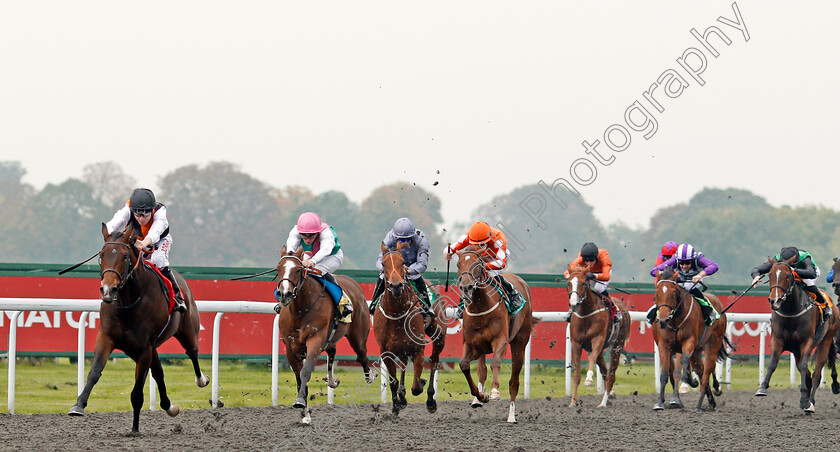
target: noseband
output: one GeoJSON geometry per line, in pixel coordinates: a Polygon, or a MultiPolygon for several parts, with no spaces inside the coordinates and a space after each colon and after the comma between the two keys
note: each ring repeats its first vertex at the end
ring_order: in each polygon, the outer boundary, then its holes
{"type": "Polygon", "coordinates": [[[467,275],[471,277],[475,280],[477,285],[479,285],[483,287],[488,285],[490,282],[490,277],[486,272],[484,268],[484,262],[481,256],[478,252],[474,251],[464,251],[461,256],[470,254],[475,255],[477,264],[471,264],[468,271],[463,272],[459,273],[459,282],[463,276],[467,275]],[[477,266],[480,272],[480,278],[472,274],[472,269],[477,266]]]}
{"type": "MultiPolygon", "coordinates": [[[[296,282],[290,279],[285,277],[279,280],[277,286],[278,290],[283,281],[287,281],[292,286],[291,297],[293,298],[297,298],[297,293],[299,288],[302,284],[307,274],[305,267],[304,268],[296,282]]],[[[301,259],[294,255],[288,255],[282,257],[278,266],[278,268],[284,259],[294,259],[303,268],[303,263],[301,259]]]]}
{"type": "MultiPolygon", "coordinates": [[[[781,284],[774,284],[770,286],[769,292],[772,293],[774,288],[777,288],[783,291],[784,294],[779,298],[782,302],[786,301],[787,297],[793,292],[794,283],[793,268],[786,263],[784,263],[790,271],[785,277],[786,280],[788,280],[786,286],[781,284]]],[[[771,310],[772,308],[772,301],[771,303],[771,310]]]]}
{"type": "MultiPolygon", "coordinates": [[[[100,271],[100,281],[107,273],[112,272],[116,274],[119,280],[119,283],[117,287],[117,291],[121,291],[125,284],[130,279],[141,260],[138,255],[137,263],[133,265],[131,263],[131,245],[123,242],[115,242],[105,242],[105,245],[121,245],[129,248],[128,252],[124,254],[124,271],[121,273],[113,268],[107,268],[100,271]]],[[[100,256],[100,267],[101,265],[101,254],[100,256]]]]}
{"type": "Polygon", "coordinates": [[[793,291],[795,286],[794,270],[790,265],[785,262],[781,262],[791,271],[785,277],[787,286],[780,284],[773,284],[770,288],[770,294],[775,287],[784,291],[784,294],[777,299],[781,300],[779,309],[777,309],[772,305],[775,303],[768,298],[772,311],[779,316],[787,318],[792,318],[800,316],[809,310],[815,305],[810,296],[806,292],[804,296],[807,302],[807,306],[803,308],[798,312],[794,314],[788,314],[783,312],[781,307],[793,291]]]}

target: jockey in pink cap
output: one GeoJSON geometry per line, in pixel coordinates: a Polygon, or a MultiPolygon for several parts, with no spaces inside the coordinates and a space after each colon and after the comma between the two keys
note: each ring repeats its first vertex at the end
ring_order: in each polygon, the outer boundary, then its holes
{"type": "MultiPolygon", "coordinates": [[[[297,223],[290,231],[286,244],[286,253],[293,253],[302,247],[303,251],[302,263],[304,267],[316,269],[328,282],[336,283],[332,273],[341,267],[344,255],[338,242],[337,236],[332,226],[322,222],[319,216],[312,212],[305,212],[299,216],[297,223]]],[[[342,299],[339,304],[343,309],[342,314],[346,314],[347,324],[352,310],[352,305],[346,295],[342,292],[342,299]]]]}

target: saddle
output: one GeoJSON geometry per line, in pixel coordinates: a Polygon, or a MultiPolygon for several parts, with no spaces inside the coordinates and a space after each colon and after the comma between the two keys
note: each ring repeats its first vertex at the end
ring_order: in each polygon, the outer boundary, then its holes
{"type": "Polygon", "coordinates": [[[172,314],[174,309],[175,304],[174,291],[171,281],[162,274],[158,268],[149,261],[143,261],[143,265],[148,269],[152,270],[157,276],[158,281],[165,296],[168,301],[169,307],[169,314],[172,314]]]}
{"type": "Polygon", "coordinates": [[[602,293],[597,293],[607,309],[609,313],[610,322],[613,324],[620,322],[622,318],[622,314],[617,308],[611,297],[607,296],[602,293]]]}

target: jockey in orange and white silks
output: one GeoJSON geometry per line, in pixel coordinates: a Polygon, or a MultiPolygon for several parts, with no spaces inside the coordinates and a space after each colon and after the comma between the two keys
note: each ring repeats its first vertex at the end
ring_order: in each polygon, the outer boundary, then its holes
{"type": "MultiPolygon", "coordinates": [[[[515,313],[521,306],[523,301],[521,296],[511,283],[500,275],[506,267],[510,253],[507,246],[507,241],[503,232],[489,226],[486,222],[478,221],[471,226],[467,234],[462,235],[456,242],[444,250],[444,258],[449,261],[452,255],[470,245],[474,246],[482,257],[487,274],[497,282],[506,292],[510,305],[510,310],[515,313]]],[[[464,301],[462,297],[457,314],[459,318],[463,315],[464,301]]]]}
{"type": "Polygon", "coordinates": [[[140,231],[134,246],[140,250],[153,247],[149,261],[160,270],[162,274],[168,278],[172,284],[176,299],[175,311],[183,312],[187,309],[182,296],[180,288],[169,267],[169,254],[173,240],[169,230],[169,225],[166,206],[156,201],[154,193],[150,189],[138,188],[133,191],[130,198],[122,208],[118,210],[110,221],[106,223],[107,232],[111,234],[116,231],[122,231],[131,223],[136,231],[140,231]]]}

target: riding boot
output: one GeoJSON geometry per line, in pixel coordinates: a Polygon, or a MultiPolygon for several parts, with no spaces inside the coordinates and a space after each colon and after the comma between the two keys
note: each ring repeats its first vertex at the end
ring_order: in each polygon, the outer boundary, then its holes
{"type": "Polygon", "coordinates": [[[657,306],[653,305],[648,311],[646,315],[646,316],[648,323],[652,325],[656,320],[658,314],[657,311],[657,306]]]}
{"type": "Polygon", "coordinates": [[[173,288],[175,301],[174,311],[182,313],[188,311],[185,303],[179,286],[169,266],[160,269],[161,274],[165,276],[171,283],[173,288]]]}
{"type": "Polygon", "coordinates": [[[436,315],[433,310],[431,304],[429,291],[422,277],[410,281],[414,286],[420,301],[421,312],[424,317],[435,317],[436,315]]]}
{"type": "Polygon", "coordinates": [[[830,305],[825,298],[820,290],[815,286],[805,286],[805,289],[812,294],[816,295],[816,302],[826,307],[822,311],[823,317],[823,321],[827,321],[830,319],[831,313],[830,305]]]}
{"type": "Polygon", "coordinates": [[[515,289],[512,284],[500,275],[497,277],[497,281],[501,284],[507,295],[510,306],[510,312],[517,312],[522,304],[521,295],[515,289]]]}
{"type": "Polygon", "coordinates": [[[323,273],[321,276],[326,280],[336,285],[338,285],[334,277],[331,273],[323,273]]]}
{"type": "Polygon", "coordinates": [[[379,299],[384,292],[385,288],[385,284],[384,279],[380,277],[377,280],[372,297],[371,302],[369,309],[371,315],[373,315],[377,306],[379,299]]]}
{"type": "Polygon", "coordinates": [[[700,304],[701,310],[703,315],[704,323],[708,326],[712,324],[716,319],[716,313],[715,309],[711,306],[703,305],[705,304],[700,304]]]}
{"type": "Polygon", "coordinates": [[[455,313],[457,319],[463,319],[463,315],[465,307],[465,299],[466,298],[460,297],[460,298],[458,307],[455,313]]]}

